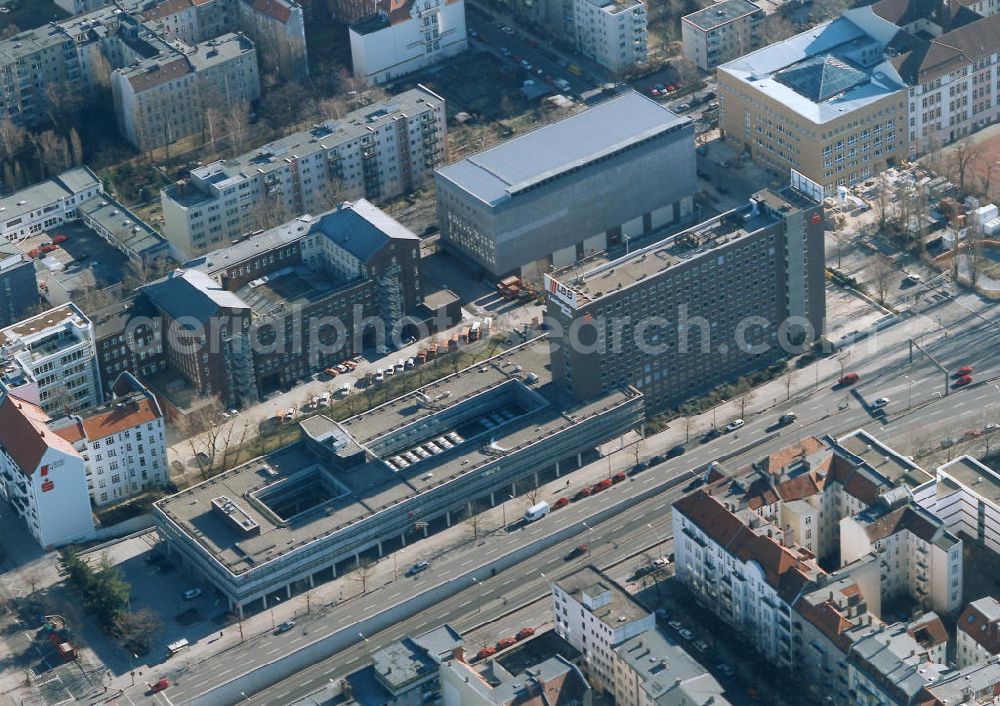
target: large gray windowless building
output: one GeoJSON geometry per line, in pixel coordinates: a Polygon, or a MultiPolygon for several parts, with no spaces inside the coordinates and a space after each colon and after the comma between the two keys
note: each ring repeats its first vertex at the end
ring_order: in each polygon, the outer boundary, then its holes
{"type": "Polygon", "coordinates": [[[644,393],[647,414],[660,412],[805,347],[823,332],[825,316],[824,250],[822,205],[789,187],[779,192],[764,190],[752,196],[748,204],[610,262],[593,260],[546,276],[547,316],[554,328],[550,336],[553,379],[580,400],[591,399],[604,391],[632,385],[644,393]]]}
{"type": "Polygon", "coordinates": [[[553,268],[562,267],[621,242],[623,238],[639,236],[690,216],[696,184],[693,122],[632,90],[568,118],[543,127],[435,171],[439,223],[444,244],[496,276],[517,273],[534,280],[553,268]]]}

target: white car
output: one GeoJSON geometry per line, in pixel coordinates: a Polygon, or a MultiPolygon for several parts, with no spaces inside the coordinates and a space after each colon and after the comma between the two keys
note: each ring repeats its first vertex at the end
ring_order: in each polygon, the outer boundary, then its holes
{"type": "Polygon", "coordinates": [[[875,400],[872,405],[872,409],[880,409],[888,405],[890,402],[889,398],[884,397],[880,397],[875,400]]]}
{"type": "Polygon", "coordinates": [[[192,588],[183,592],[183,598],[186,600],[191,600],[202,594],[201,588],[192,588]]]}
{"type": "Polygon", "coordinates": [[[694,637],[694,633],[690,630],[686,628],[683,628],[678,631],[681,637],[687,640],[692,640],[694,637]]]}
{"type": "Polygon", "coordinates": [[[732,432],[737,430],[741,428],[745,425],[745,421],[741,418],[738,418],[729,423],[725,428],[726,432],[732,432]]]}
{"type": "Polygon", "coordinates": [[[382,383],[385,378],[385,374],[383,369],[379,368],[376,372],[374,378],[375,383],[382,383]]]}

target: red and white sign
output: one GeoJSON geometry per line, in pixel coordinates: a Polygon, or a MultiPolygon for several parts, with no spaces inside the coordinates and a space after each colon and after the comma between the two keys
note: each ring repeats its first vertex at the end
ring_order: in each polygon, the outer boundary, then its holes
{"type": "Polygon", "coordinates": [[[545,273],[544,278],[545,288],[553,297],[566,304],[576,309],[578,304],[576,292],[570,288],[565,286],[549,275],[545,273]]]}
{"type": "Polygon", "coordinates": [[[42,492],[48,492],[54,489],[54,481],[46,479],[42,484],[41,487],[42,492]]]}

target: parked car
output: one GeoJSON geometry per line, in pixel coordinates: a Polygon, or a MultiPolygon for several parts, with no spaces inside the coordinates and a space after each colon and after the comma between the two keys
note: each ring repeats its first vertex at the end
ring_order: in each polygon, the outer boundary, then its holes
{"type": "Polygon", "coordinates": [[[638,474],[642,472],[648,468],[649,464],[644,461],[640,461],[633,466],[628,472],[628,475],[633,476],[638,474]]]}
{"type": "Polygon", "coordinates": [[[532,68],[532,64],[525,59],[522,59],[520,62],[521,65],[525,70],[530,71],[532,68]]]}
{"type": "Polygon", "coordinates": [[[780,416],[778,420],[778,424],[785,425],[790,424],[797,420],[797,416],[795,413],[787,413],[780,416]]]}
{"type": "Polygon", "coordinates": [[[731,665],[724,663],[717,665],[717,669],[724,677],[731,678],[736,674],[734,669],[731,665]]]}
{"type": "Polygon", "coordinates": [[[730,422],[725,428],[726,432],[733,432],[743,427],[745,424],[744,420],[741,417],[730,422]]]}
{"type": "Polygon", "coordinates": [[[518,631],[515,637],[516,641],[520,641],[532,636],[535,632],[535,628],[531,627],[525,627],[518,631]]]}
{"type": "Polygon", "coordinates": [[[880,409],[888,405],[890,401],[889,398],[883,397],[878,397],[872,404],[872,409],[880,409]]]}
{"type": "Polygon", "coordinates": [[[611,487],[614,482],[610,479],[605,479],[593,485],[591,489],[593,493],[598,493],[611,487]]]}
{"type": "Polygon", "coordinates": [[[154,694],[163,691],[169,687],[169,682],[165,677],[155,682],[147,683],[149,690],[149,694],[154,694]]]}
{"type": "Polygon", "coordinates": [[[584,487],[579,490],[574,496],[573,500],[578,500],[583,499],[589,497],[592,493],[591,487],[584,487]]]}
{"type": "Polygon", "coordinates": [[[183,595],[184,600],[191,600],[201,595],[202,591],[200,588],[192,588],[183,592],[182,597],[183,595]]]}
{"type": "Polygon", "coordinates": [[[663,455],[653,455],[649,460],[649,465],[654,466],[658,465],[664,462],[667,458],[663,455]]]}
{"type": "Polygon", "coordinates": [[[612,483],[615,484],[622,482],[626,480],[627,476],[625,472],[619,472],[612,477],[611,480],[612,483]]]}
{"type": "Polygon", "coordinates": [[[429,562],[425,561],[418,561],[406,572],[406,576],[414,576],[420,573],[429,568],[429,562]]]}
{"type": "Polygon", "coordinates": [[[699,439],[699,443],[705,444],[713,440],[722,434],[717,428],[713,428],[704,433],[699,439]]]}
{"type": "Polygon", "coordinates": [[[496,653],[496,648],[492,646],[488,646],[481,649],[476,655],[476,659],[479,660],[485,659],[492,656],[496,653]]]}
{"type": "Polygon", "coordinates": [[[275,635],[281,634],[289,631],[294,628],[296,624],[295,621],[285,621],[278,625],[274,632],[275,635]]]}
{"type": "Polygon", "coordinates": [[[683,624],[679,621],[675,620],[668,621],[669,626],[678,632],[684,628],[683,624]]]}
{"type": "Polygon", "coordinates": [[[698,640],[694,642],[694,647],[702,654],[706,653],[709,649],[709,645],[703,640],[698,640]]]}
{"type": "Polygon", "coordinates": [[[552,510],[563,508],[569,504],[569,499],[565,497],[561,497],[555,501],[552,506],[552,510]]]}
{"type": "Polygon", "coordinates": [[[666,458],[673,458],[678,457],[682,455],[686,452],[686,447],[683,445],[676,445],[667,451],[666,458]]]}
{"type": "Polygon", "coordinates": [[[692,640],[694,637],[694,633],[689,629],[685,628],[681,628],[678,632],[684,639],[688,640],[692,640]]]}

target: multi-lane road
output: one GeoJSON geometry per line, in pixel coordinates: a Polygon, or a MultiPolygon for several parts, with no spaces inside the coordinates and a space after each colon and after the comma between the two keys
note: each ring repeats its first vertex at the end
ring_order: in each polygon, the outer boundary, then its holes
{"type": "MultiPolygon", "coordinates": [[[[845,368],[859,373],[861,378],[854,388],[835,390],[830,385],[840,373],[840,363],[826,359],[811,382],[812,368],[803,372],[789,399],[772,406],[762,398],[748,405],[746,425],[737,433],[722,436],[706,444],[690,443],[686,455],[638,475],[611,490],[616,500],[640,494],[716,459],[726,458],[735,466],[779,449],[806,435],[837,435],[863,427],[896,446],[909,439],[937,439],[955,431],[978,426],[990,415],[1000,420],[999,362],[990,354],[1000,342],[999,304],[988,305],[969,295],[960,301],[950,300],[902,322],[871,339],[853,345],[845,368]],[[950,371],[965,364],[974,366],[976,385],[944,396],[943,374],[927,359],[919,355],[909,364],[909,337],[913,337],[950,371]],[[776,433],[767,431],[781,412],[796,411],[798,421],[776,433]],[[892,398],[884,417],[875,417],[867,405],[880,395],[892,398]]],[[[545,578],[560,574],[570,566],[564,557],[578,542],[587,541],[599,566],[614,562],[616,553],[626,554],[633,548],[668,534],[669,506],[680,492],[675,488],[658,494],[600,524],[582,522],[606,505],[611,495],[599,495],[575,504],[529,526],[444,555],[417,580],[398,581],[344,604],[300,619],[297,630],[281,636],[264,635],[208,660],[171,674],[170,700],[178,704],[310,642],[340,630],[443,581],[466,577],[470,570],[546,534],[571,526],[579,533],[478,585],[464,579],[453,596],[381,633],[358,638],[358,643],[254,696],[247,695],[254,703],[286,703],[325,686],[332,676],[351,672],[375,649],[403,636],[449,621],[461,630],[503,613],[524,600],[536,598],[545,591],[545,578]]],[[[672,428],[645,442],[649,454],[678,443],[678,428],[672,428]]],[[[596,462],[613,471],[631,465],[631,454],[616,454],[596,462]]],[[[773,382],[766,394],[778,391],[773,382]]],[[[781,400],[786,389],[780,384],[781,400]]]]}

